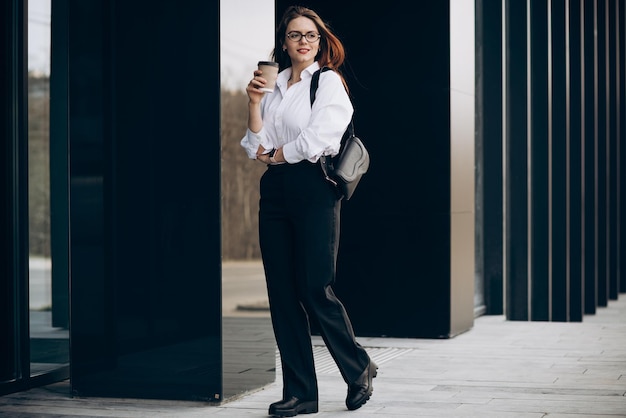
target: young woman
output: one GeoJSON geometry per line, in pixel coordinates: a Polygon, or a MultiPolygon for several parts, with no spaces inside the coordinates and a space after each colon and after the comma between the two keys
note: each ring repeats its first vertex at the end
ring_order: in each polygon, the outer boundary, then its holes
{"type": "Polygon", "coordinates": [[[338,154],[342,136],[351,120],[353,109],[340,69],[346,54],[341,43],[314,10],[298,6],[287,8],[277,29],[273,58],[281,65],[274,93],[260,91],[266,81],[258,69],[246,89],[249,99],[248,129],[241,143],[249,157],[268,165],[260,181],[259,235],[274,332],[281,358],[283,377],[283,399],[269,406],[269,414],[279,417],[318,412],[318,390],[311,341],[309,318],[318,324],[320,332],[348,387],[346,405],[349,410],[359,409],[372,395],[372,378],[376,376],[377,367],[356,339],[347,313],[333,291],[339,237],[340,201],[323,175],[318,160],[322,156],[338,154]],[[310,101],[310,86],[312,74],[323,65],[335,70],[321,73],[314,105],[310,101]]]}

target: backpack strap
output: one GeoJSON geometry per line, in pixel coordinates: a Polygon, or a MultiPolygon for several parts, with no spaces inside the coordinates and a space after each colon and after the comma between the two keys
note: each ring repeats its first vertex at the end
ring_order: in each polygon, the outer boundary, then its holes
{"type": "Polygon", "coordinates": [[[312,76],[310,91],[310,98],[311,106],[312,106],[316,96],[316,92],[318,88],[319,84],[319,80],[321,72],[331,70],[331,68],[325,66],[314,72],[312,76]]]}
{"type": "MultiPolygon", "coordinates": [[[[319,80],[321,72],[332,70],[330,67],[324,66],[318,70],[313,73],[311,81],[310,92],[310,97],[311,107],[313,104],[316,96],[316,92],[318,88],[319,84],[319,80]]],[[[348,127],[348,136],[344,135],[344,137],[342,140],[342,146],[346,138],[354,135],[354,127],[353,120],[352,118],[348,127]]]]}
{"type": "MultiPolygon", "coordinates": [[[[336,157],[332,158],[329,156],[321,156],[319,160],[325,179],[331,183],[337,188],[338,184],[336,180],[331,176],[334,169],[334,161],[341,153],[345,146],[347,139],[354,136],[354,123],[352,118],[341,140],[339,153],[336,157]]],[[[311,107],[314,102],[319,84],[319,80],[321,72],[332,70],[331,68],[324,66],[313,73],[311,81],[310,94],[311,107]]]]}

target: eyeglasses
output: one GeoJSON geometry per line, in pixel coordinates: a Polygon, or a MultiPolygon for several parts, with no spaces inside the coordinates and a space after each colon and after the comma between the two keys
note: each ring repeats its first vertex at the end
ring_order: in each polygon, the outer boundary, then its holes
{"type": "Polygon", "coordinates": [[[313,43],[319,40],[321,36],[321,35],[316,32],[310,31],[312,32],[302,33],[294,31],[289,32],[285,35],[288,39],[294,42],[298,42],[304,37],[309,43],[313,43]]]}

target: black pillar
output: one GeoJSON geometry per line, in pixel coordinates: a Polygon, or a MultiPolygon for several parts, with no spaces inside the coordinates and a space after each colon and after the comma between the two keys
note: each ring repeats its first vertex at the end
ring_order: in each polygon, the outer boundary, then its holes
{"type": "Polygon", "coordinates": [[[597,0],[595,20],[596,24],[596,74],[597,78],[596,101],[596,122],[597,132],[596,155],[596,226],[597,246],[596,250],[597,270],[597,306],[606,307],[608,303],[608,288],[609,284],[608,273],[608,225],[608,179],[607,172],[609,168],[607,163],[608,123],[607,65],[606,8],[606,0],[597,0]]]}
{"type": "Polygon", "coordinates": [[[476,162],[477,167],[476,190],[476,260],[477,279],[480,275],[483,281],[485,314],[499,315],[504,313],[503,294],[504,285],[503,264],[503,197],[502,154],[503,150],[502,95],[502,2],[498,0],[477,0],[476,5],[476,162]]]}
{"type": "Polygon", "coordinates": [[[505,166],[506,175],[505,218],[506,296],[506,317],[513,320],[528,320],[530,315],[528,306],[529,296],[528,235],[528,184],[527,180],[528,142],[527,105],[528,101],[527,70],[527,11],[525,2],[510,0],[505,2],[505,32],[506,66],[505,141],[506,145],[505,166]]]}
{"type": "Polygon", "coordinates": [[[530,250],[530,278],[530,320],[550,320],[550,276],[551,222],[550,215],[552,191],[550,180],[551,113],[552,83],[550,69],[548,37],[550,26],[548,18],[548,8],[544,0],[530,0],[530,87],[530,152],[529,159],[530,181],[529,187],[530,209],[530,250]]]}
{"type": "Polygon", "coordinates": [[[52,277],[52,323],[53,327],[69,328],[69,278],[70,274],[69,263],[69,237],[70,233],[69,222],[69,140],[68,111],[69,107],[68,96],[69,75],[68,66],[68,33],[67,29],[68,21],[68,0],[55,0],[52,4],[51,44],[62,46],[51,51],[51,65],[50,94],[53,101],[50,111],[50,217],[51,239],[52,277]]]}
{"type": "Polygon", "coordinates": [[[626,2],[623,0],[617,3],[617,9],[615,16],[618,25],[616,42],[618,54],[617,65],[617,106],[618,110],[617,123],[617,149],[618,161],[617,159],[618,209],[617,213],[619,226],[618,257],[618,269],[619,291],[622,293],[626,292],[626,215],[623,214],[626,209],[626,2]]]}
{"type": "Polygon", "coordinates": [[[552,0],[550,4],[550,37],[551,41],[550,50],[551,87],[549,91],[550,99],[550,130],[549,134],[550,152],[550,252],[550,290],[549,294],[550,304],[550,319],[554,321],[569,321],[569,290],[570,290],[567,247],[570,243],[568,239],[568,220],[569,212],[568,197],[569,193],[568,164],[569,135],[567,121],[570,106],[569,97],[569,75],[567,45],[569,35],[567,23],[568,4],[567,0],[552,0]]]}
{"type": "Polygon", "coordinates": [[[584,290],[584,314],[592,314],[596,312],[597,302],[597,255],[596,218],[597,214],[596,201],[596,151],[597,133],[596,118],[596,96],[597,78],[595,64],[596,60],[595,27],[595,8],[596,0],[582,0],[583,4],[583,29],[583,65],[583,108],[582,112],[583,128],[583,208],[583,256],[584,264],[583,268],[584,290]]]}
{"type": "Polygon", "coordinates": [[[583,123],[582,114],[582,41],[582,0],[569,0],[569,48],[568,52],[569,74],[569,111],[567,124],[569,128],[568,171],[568,188],[569,192],[568,203],[569,207],[568,218],[568,272],[570,285],[569,306],[569,320],[574,321],[581,321],[583,317],[583,283],[582,279],[583,255],[582,229],[583,225],[583,171],[582,134],[583,123]]]}
{"type": "MultiPolygon", "coordinates": [[[[455,178],[450,170],[469,167],[471,171],[462,176],[471,186],[464,191],[473,191],[473,126],[460,128],[463,134],[469,133],[471,141],[452,142],[451,112],[451,15],[449,2],[386,2],[369,9],[355,0],[338,7],[335,1],[317,1],[312,7],[331,25],[347,47],[346,76],[355,108],[355,129],[371,152],[372,163],[353,198],[343,205],[336,290],[345,304],[358,335],[380,335],[410,337],[449,337],[469,329],[473,323],[474,267],[473,198],[459,202],[471,204],[471,209],[454,207],[453,190],[455,178]],[[403,39],[420,40],[418,64],[405,71],[388,67],[382,83],[371,51],[385,51],[385,55],[395,57],[407,56],[403,39]],[[452,167],[451,160],[458,145],[469,147],[464,155],[470,159],[452,167]],[[388,27],[364,41],[363,29],[381,26],[388,27]],[[455,232],[463,235],[461,239],[451,240],[455,232]],[[406,97],[415,99],[406,106],[406,97]]],[[[474,80],[471,86],[456,103],[463,108],[469,100],[470,108],[462,114],[473,125],[474,80]]],[[[277,20],[291,2],[276,1],[277,20]]],[[[473,25],[473,2],[464,2],[470,9],[465,15],[473,25]]],[[[473,44],[473,31],[464,38],[473,44]]],[[[468,66],[473,70],[473,53],[468,66]]]]}
{"type": "Polygon", "coordinates": [[[618,181],[618,171],[619,151],[617,147],[617,123],[617,96],[618,92],[617,75],[617,51],[618,23],[616,19],[617,15],[617,1],[609,1],[606,6],[605,14],[606,18],[607,72],[607,81],[606,85],[607,91],[607,173],[607,264],[608,298],[612,300],[617,300],[619,291],[618,274],[618,244],[619,240],[618,215],[618,200],[619,196],[618,181]]]}
{"type": "Polygon", "coordinates": [[[219,5],[208,2],[181,5],[167,1],[125,1],[105,0],[88,2],[69,0],[67,23],[69,84],[71,307],[71,381],[73,393],[82,396],[107,396],[217,401],[274,381],[275,349],[270,337],[268,345],[236,335],[239,344],[224,344],[221,309],[221,277],[219,5]],[[242,353],[238,359],[239,377],[228,371],[222,353],[222,345],[242,353]],[[242,383],[238,388],[229,384],[230,376],[242,383]]]}
{"type": "Polygon", "coordinates": [[[0,367],[0,394],[18,390],[27,387],[30,374],[28,296],[28,168],[28,140],[27,73],[27,1],[10,0],[2,3],[0,21],[0,57],[3,67],[0,77],[0,200],[0,314],[0,367]]]}

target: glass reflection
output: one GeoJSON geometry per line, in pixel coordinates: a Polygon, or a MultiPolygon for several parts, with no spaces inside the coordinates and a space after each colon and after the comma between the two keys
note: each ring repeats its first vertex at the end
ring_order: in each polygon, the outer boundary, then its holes
{"type": "Polygon", "coordinates": [[[67,318],[53,318],[53,308],[55,301],[52,290],[52,273],[50,219],[50,38],[51,0],[29,0],[28,5],[28,114],[29,218],[29,300],[31,351],[31,376],[41,375],[69,364],[69,333],[67,327],[67,318]]]}
{"type": "Polygon", "coordinates": [[[259,61],[269,59],[274,40],[274,4],[272,0],[221,0],[220,6],[221,121],[222,175],[222,306],[224,395],[226,399],[275,381],[276,349],[269,313],[269,306],[257,234],[258,190],[259,180],[265,168],[250,161],[239,144],[247,125],[247,97],[244,89],[259,61]],[[255,27],[255,42],[243,45],[240,38],[241,27],[255,27]]]}

